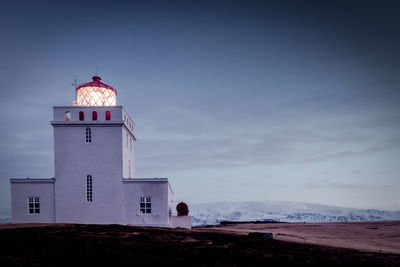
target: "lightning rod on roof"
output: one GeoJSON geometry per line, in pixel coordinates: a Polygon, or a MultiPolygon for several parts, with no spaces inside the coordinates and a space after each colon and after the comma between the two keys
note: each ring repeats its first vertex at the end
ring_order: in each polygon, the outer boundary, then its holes
{"type": "Polygon", "coordinates": [[[74,80],[74,81],[71,85],[75,86],[74,87],[74,91],[75,97],[76,100],[76,94],[77,84],[77,80],[75,75],[74,80]]]}

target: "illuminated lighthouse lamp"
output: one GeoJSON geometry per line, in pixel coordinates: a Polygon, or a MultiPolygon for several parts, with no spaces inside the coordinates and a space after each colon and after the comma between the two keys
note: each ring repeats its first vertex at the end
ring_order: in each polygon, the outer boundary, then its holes
{"type": "Polygon", "coordinates": [[[76,88],[76,99],[73,104],[75,106],[116,106],[116,97],[117,93],[115,89],[101,82],[101,77],[97,76],[92,77],[93,81],[88,83],[83,84],[76,88]]]}

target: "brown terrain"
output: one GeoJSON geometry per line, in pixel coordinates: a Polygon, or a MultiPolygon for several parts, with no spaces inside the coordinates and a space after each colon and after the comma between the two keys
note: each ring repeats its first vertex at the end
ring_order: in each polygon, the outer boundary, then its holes
{"type": "Polygon", "coordinates": [[[197,231],[202,230],[209,232],[214,230],[218,232],[225,231],[231,233],[242,234],[246,235],[251,232],[272,233],[274,239],[279,240],[309,244],[321,245],[334,247],[347,248],[365,251],[376,252],[383,252],[387,253],[400,254],[400,221],[385,221],[381,222],[360,222],[338,223],[272,223],[265,224],[263,223],[235,223],[223,225],[219,225],[205,228],[196,228],[197,231]]]}
{"type": "Polygon", "coordinates": [[[266,223],[228,224],[216,226],[195,227],[191,230],[135,227],[116,225],[40,224],[29,225],[9,224],[0,226],[0,266],[38,266],[101,265],[116,266],[123,265],[168,266],[172,265],[199,266],[288,266],[400,266],[400,222],[372,222],[370,223],[324,223],[302,224],[266,223]]]}

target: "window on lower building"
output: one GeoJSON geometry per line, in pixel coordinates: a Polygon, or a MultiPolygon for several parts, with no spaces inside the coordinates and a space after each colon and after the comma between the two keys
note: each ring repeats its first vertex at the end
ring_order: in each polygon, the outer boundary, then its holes
{"type": "Polygon", "coordinates": [[[28,197],[28,213],[31,214],[40,214],[40,201],[39,197],[28,197]]]}
{"type": "Polygon", "coordinates": [[[85,137],[86,143],[91,143],[91,130],[90,128],[86,128],[86,133],[85,137]]]}
{"type": "Polygon", "coordinates": [[[140,197],[140,214],[151,214],[151,197],[140,197]]]}
{"type": "Polygon", "coordinates": [[[97,120],[97,113],[98,112],[94,111],[92,113],[92,120],[97,120]]]}
{"type": "Polygon", "coordinates": [[[88,202],[92,202],[93,191],[92,190],[92,177],[91,175],[87,175],[86,186],[87,187],[86,194],[87,192],[86,197],[86,201],[88,202]]]}

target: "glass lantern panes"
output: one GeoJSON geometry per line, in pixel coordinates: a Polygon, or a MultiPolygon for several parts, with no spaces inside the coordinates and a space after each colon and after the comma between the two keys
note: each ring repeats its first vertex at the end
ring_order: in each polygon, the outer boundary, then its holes
{"type": "Polygon", "coordinates": [[[86,87],[82,87],[77,90],[77,95],[76,104],[74,105],[81,106],[115,106],[116,104],[116,92],[108,88],[96,86],[84,86],[86,87]]]}

